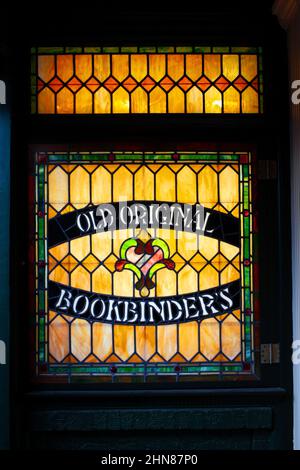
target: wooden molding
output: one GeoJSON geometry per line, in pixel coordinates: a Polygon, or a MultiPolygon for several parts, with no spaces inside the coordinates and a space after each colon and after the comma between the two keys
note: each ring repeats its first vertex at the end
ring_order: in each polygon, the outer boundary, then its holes
{"type": "Polygon", "coordinates": [[[300,1],[298,0],[275,0],[273,7],[273,14],[277,16],[279,21],[279,22],[283,28],[287,30],[292,21],[296,14],[298,8],[300,8],[300,1]]]}

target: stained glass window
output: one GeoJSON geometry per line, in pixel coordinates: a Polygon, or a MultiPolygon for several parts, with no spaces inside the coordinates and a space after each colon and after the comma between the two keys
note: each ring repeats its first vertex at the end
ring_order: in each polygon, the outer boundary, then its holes
{"type": "Polygon", "coordinates": [[[244,379],[255,372],[257,340],[258,309],[256,305],[257,283],[255,255],[256,220],[252,210],[254,195],[252,154],[244,152],[157,152],[38,152],[35,162],[35,245],[33,249],[35,261],[36,358],[35,371],[40,380],[72,381],[91,380],[121,382],[181,381],[233,377],[244,379]]]}
{"type": "Polygon", "coordinates": [[[125,113],[129,114],[144,113],[198,113],[202,114],[223,113],[257,114],[263,112],[263,85],[261,49],[246,47],[194,47],[80,47],[32,48],[32,112],[42,114],[114,114],[125,113]]]}

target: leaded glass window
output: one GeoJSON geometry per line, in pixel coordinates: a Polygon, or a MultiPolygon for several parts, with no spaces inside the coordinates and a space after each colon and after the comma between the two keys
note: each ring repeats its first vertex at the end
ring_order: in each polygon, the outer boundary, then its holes
{"type": "Polygon", "coordinates": [[[35,247],[36,373],[41,380],[53,377],[57,380],[140,381],[178,381],[234,377],[242,379],[256,372],[257,330],[257,281],[255,257],[256,221],[253,211],[255,170],[252,152],[223,152],[183,151],[145,152],[139,151],[107,152],[37,152],[35,159],[35,247]]]}
{"type": "Polygon", "coordinates": [[[262,52],[260,48],[242,47],[194,47],[58,47],[54,48],[42,47],[32,49],[32,112],[40,114],[147,114],[151,113],[168,114],[176,113],[223,114],[258,114],[263,112],[263,95],[262,52]]]}

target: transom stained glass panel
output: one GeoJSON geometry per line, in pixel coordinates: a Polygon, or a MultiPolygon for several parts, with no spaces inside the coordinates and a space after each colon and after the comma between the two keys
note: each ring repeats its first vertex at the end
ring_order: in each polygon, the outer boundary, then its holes
{"type": "Polygon", "coordinates": [[[224,113],[256,114],[263,112],[263,83],[261,53],[260,48],[214,47],[84,47],[32,48],[32,112],[42,114],[106,114],[193,113],[205,114],[224,113]]]}
{"type": "Polygon", "coordinates": [[[247,376],[254,371],[257,338],[253,328],[258,313],[254,307],[256,288],[254,281],[253,235],[255,231],[255,219],[252,212],[252,165],[250,153],[150,152],[47,153],[37,153],[35,168],[35,243],[36,373],[41,379],[53,376],[58,380],[83,380],[129,381],[196,380],[205,377],[247,376]]]}

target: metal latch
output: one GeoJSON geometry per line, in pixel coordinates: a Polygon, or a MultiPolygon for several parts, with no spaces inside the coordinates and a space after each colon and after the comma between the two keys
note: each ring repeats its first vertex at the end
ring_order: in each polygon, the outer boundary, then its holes
{"type": "Polygon", "coordinates": [[[271,343],[267,344],[261,344],[261,363],[264,364],[276,364],[280,362],[280,344],[278,343],[271,343]]]}

